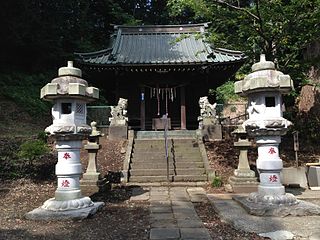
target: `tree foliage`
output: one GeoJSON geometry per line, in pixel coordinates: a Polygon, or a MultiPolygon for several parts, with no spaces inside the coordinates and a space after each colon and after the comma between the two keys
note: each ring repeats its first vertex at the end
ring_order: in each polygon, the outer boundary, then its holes
{"type": "Polygon", "coordinates": [[[278,67],[282,71],[290,74],[293,78],[296,84],[302,81],[305,77],[304,73],[309,64],[302,59],[303,50],[307,45],[320,38],[320,33],[319,29],[320,21],[320,0],[249,0],[245,1],[225,0],[168,0],[168,5],[173,16],[187,16],[189,21],[195,22],[199,19],[211,22],[210,34],[206,39],[211,42],[217,47],[222,47],[233,48],[244,51],[250,58],[249,66],[262,53],[266,54],[268,60],[275,61],[278,67]]]}
{"type": "Polygon", "coordinates": [[[83,0],[58,0],[54,1],[38,0],[3,0],[0,5],[0,24],[2,30],[1,45],[1,64],[2,68],[6,68],[11,67],[26,70],[33,72],[38,72],[48,67],[54,67],[59,66],[76,51],[88,51],[108,46],[109,34],[113,31],[111,24],[120,24],[134,21],[133,17],[126,13],[119,5],[117,1],[109,0],[102,0],[98,1],[94,0],[87,1],[83,0]]]}

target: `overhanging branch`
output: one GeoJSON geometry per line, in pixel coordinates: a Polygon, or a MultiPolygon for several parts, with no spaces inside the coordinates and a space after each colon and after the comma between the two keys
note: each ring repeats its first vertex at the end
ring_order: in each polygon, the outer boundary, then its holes
{"type": "Polygon", "coordinates": [[[218,4],[223,5],[236,10],[244,12],[250,16],[251,17],[259,21],[260,19],[259,17],[248,10],[244,8],[235,6],[227,2],[220,0],[213,0],[213,2],[218,4]]]}

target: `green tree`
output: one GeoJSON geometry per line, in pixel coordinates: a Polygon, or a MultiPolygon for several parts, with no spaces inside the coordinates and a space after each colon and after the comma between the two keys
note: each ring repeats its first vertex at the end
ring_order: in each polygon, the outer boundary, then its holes
{"type": "Polygon", "coordinates": [[[200,19],[212,22],[207,39],[217,47],[235,48],[244,51],[249,57],[250,61],[247,66],[250,66],[255,59],[262,53],[266,54],[268,60],[275,61],[279,68],[292,76],[296,83],[300,83],[305,77],[304,73],[309,64],[303,60],[302,55],[304,49],[307,45],[320,37],[319,25],[320,25],[320,0],[253,0],[249,1],[219,0],[168,0],[168,6],[171,11],[171,15],[176,16],[184,15],[189,12],[189,21],[196,21],[200,19]]]}

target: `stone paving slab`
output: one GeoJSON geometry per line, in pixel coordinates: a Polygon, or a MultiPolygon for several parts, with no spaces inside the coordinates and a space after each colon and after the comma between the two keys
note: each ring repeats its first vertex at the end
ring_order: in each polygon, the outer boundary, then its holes
{"type": "Polygon", "coordinates": [[[203,239],[211,239],[211,237],[208,230],[205,228],[180,228],[181,238],[183,239],[190,238],[202,240],[203,239]]]}
{"type": "Polygon", "coordinates": [[[170,213],[151,213],[150,216],[151,220],[167,220],[165,219],[169,220],[174,219],[174,216],[172,212],[170,213]]]}
{"type": "Polygon", "coordinates": [[[171,201],[167,200],[165,201],[158,201],[154,200],[154,201],[149,200],[151,208],[152,207],[165,207],[163,206],[171,207],[171,201]]]}
{"type": "Polygon", "coordinates": [[[179,213],[174,213],[174,218],[177,219],[189,219],[189,220],[193,219],[200,220],[198,216],[193,214],[179,213]]]}
{"type": "Polygon", "coordinates": [[[190,198],[189,197],[181,196],[170,196],[170,199],[173,201],[182,201],[189,202],[190,200],[190,198]]]}
{"type": "Polygon", "coordinates": [[[172,206],[172,209],[173,213],[179,213],[192,214],[196,215],[197,214],[194,208],[188,208],[176,206],[172,206]]]}
{"type": "Polygon", "coordinates": [[[172,210],[171,206],[150,206],[150,209],[151,213],[171,213],[172,211],[172,210]]]}
{"type": "Polygon", "coordinates": [[[169,196],[167,195],[151,195],[150,197],[150,201],[165,201],[169,200],[169,196]]]}
{"type": "Polygon", "coordinates": [[[150,232],[150,240],[154,240],[169,239],[179,239],[180,237],[180,232],[178,228],[152,228],[150,232]]]}
{"type": "Polygon", "coordinates": [[[145,201],[149,200],[150,196],[150,192],[149,188],[134,187],[133,189],[132,187],[132,194],[130,198],[130,201],[145,201]]]}
{"type": "Polygon", "coordinates": [[[205,239],[212,240],[209,233],[198,216],[191,201],[192,196],[195,200],[204,201],[205,199],[208,201],[203,188],[193,187],[189,192],[187,187],[174,187],[170,188],[163,187],[159,188],[155,187],[151,187],[149,200],[150,204],[150,223],[151,227],[150,236],[150,240],[170,240],[174,239],[181,240],[203,240],[205,239]]]}
{"type": "Polygon", "coordinates": [[[176,228],[178,227],[177,222],[177,220],[173,219],[163,219],[161,220],[150,220],[150,224],[151,228],[176,228]]]}
{"type": "Polygon", "coordinates": [[[172,205],[173,207],[177,207],[178,209],[178,207],[183,208],[193,208],[193,204],[191,202],[179,201],[172,201],[172,205]]]}
{"type": "Polygon", "coordinates": [[[177,226],[180,228],[199,228],[203,227],[203,224],[201,220],[187,219],[177,219],[177,226]]]}

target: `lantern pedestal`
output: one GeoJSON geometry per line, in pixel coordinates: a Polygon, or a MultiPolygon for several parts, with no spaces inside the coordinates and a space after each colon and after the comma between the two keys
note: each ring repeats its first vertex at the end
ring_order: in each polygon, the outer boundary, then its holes
{"type": "Polygon", "coordinates": [[[80,152],[82,141],[80,136],[78,141],[73,136],[72,140],[58,140],[57,138],[56,148],[58,152],[58,162],[56,165],[56,173],[58,180],[58,186],[55,192],[55,197],[47,200],[42,206],[26,214],[25,217],[32,220],[53,220],[76,219],[83,219],[95,214],[98,210],[104,206],[103,202],[93,203],[89,197],[83,197],[80,189],[79,178],[82,172],[82,167],[80,161],[80,152]]]}

